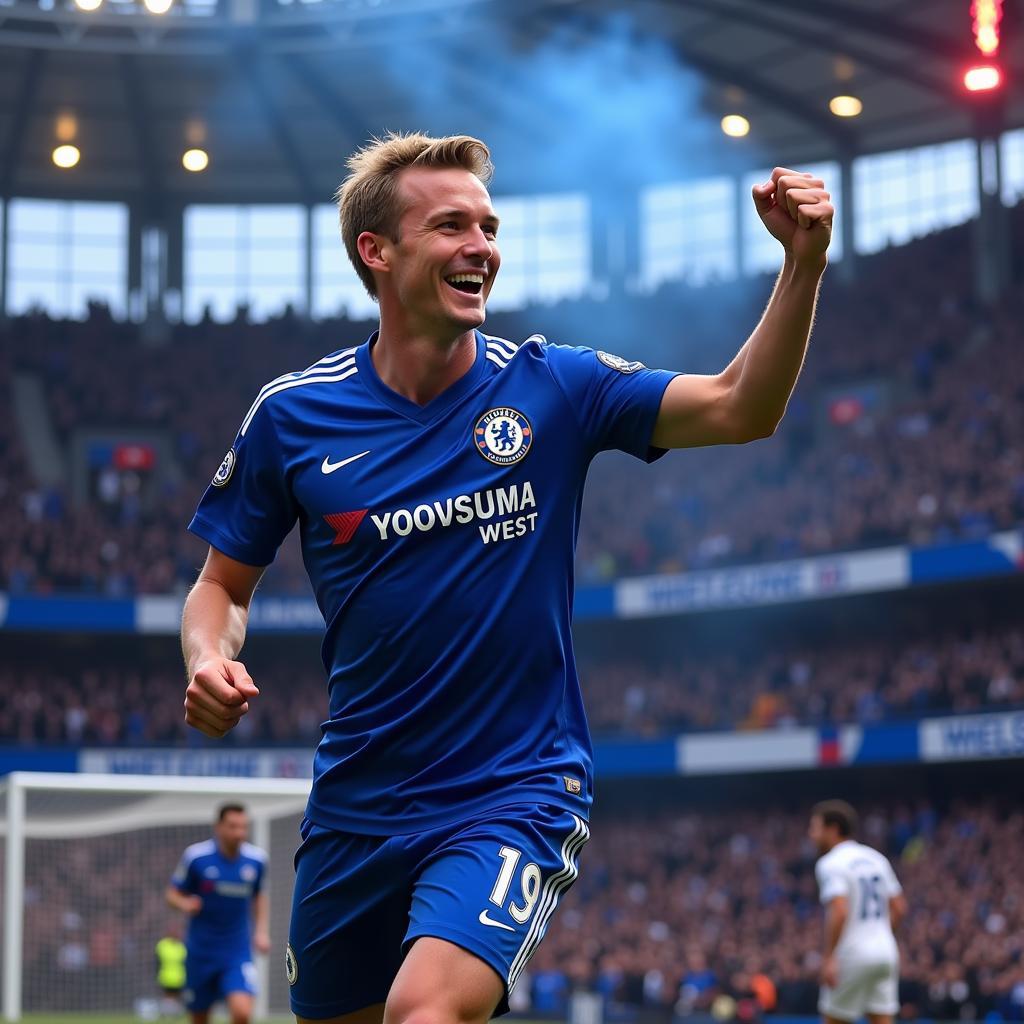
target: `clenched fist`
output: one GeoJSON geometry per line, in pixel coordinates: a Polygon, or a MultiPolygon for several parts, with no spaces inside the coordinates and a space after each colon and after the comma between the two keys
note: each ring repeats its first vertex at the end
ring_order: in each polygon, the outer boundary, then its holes
{"type": "Polygon", "coordinates": [[[800,263],[823,263],[831,237],[834,208],[821,178],[776,166],[769,181],[753,186],[752,194],[757,212],[770,233],[782,244],[788,256],[800,263]]]}
{"type": "Polygon", "coordinates": [[[219,739],[228,733],[248,711],[250,700],[258,696],[259,691],[242,663],[221,657],[212,657],[199,663],[188,685],[184,704],[186,722],[207,736],[219,739]]]}

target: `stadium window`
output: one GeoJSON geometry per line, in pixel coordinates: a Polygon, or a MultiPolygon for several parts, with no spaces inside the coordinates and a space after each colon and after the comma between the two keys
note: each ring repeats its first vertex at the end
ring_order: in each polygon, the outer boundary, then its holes
{"type": "Polygon", "coordinates": [[[1016,205],[1024,196],[1024,128],[1003,133],[1000,141],[1002,172],[1002,201],[1007,206],[1016,205]]]}
{"type": "Polygon", "coordinates": [[[305,213],[302,207],[294,205],[198,205],[186,207],[184,226],[184,317],[191,322],[199,320],[208,306],[214,319],[231,320],[240,304],[248,306],[250,318],[258,321],[283,313],[288,304],[300,311],[304,308],[305,283],[305,213]]]}
{"type": "Polygon", "coordinates": [[[519,309],[533,303],[549,303],[582,296],[589,288],[591,277],[590,211],[588,198],[580,193],[555,195],[494,197],[494,207],[501,220],[498,239],[501,256],[501,269],[487,307],[493,311],[519,309]]]}
{"type": "Polygon", "coordinates": [[[344,315],[353,320],[375,319],[379,316],[377,304],[366,292],[348,257],[340,232],[337,207],[333,205],[319,205],[313,211],[313,263],[312,316],[318,319],[344,315]]]}
{"type": "MultiPolygon", "coordinates": [[[[742,180],[742,251],[743,273],[748,275],[777,271],[781,265],[781,250],[778,242],[765,228],[755,209],[751,195],[754,184],[766,182],[771,174],[771,167],[745,174],[742,180]]],[[[799,165],[798,170],[814,175],[822,179],[831,196],[832,203],[838,209],[842,201],[840,167],[835,161],[799,165]]],[[[842,239],[839,231],[834,229],[829,249],[829,258],[833,263],[843,258],[842,239]]]]}
{"type": "Polygon", "coordinates": [[[8,253],[7,280],[7,314],[14,315],[38,308],[58,317],[83,318],[87,313],[91,301],[108,304],[114,316],[123,317],[126,310],[127,276],[128,214],[125,204],[76,201],[13,199],[7,206],[8,253]]]}
{"type": "Polygon", "coordinates": [[[899,245],[941,229],[963,223],[977,215],[979,207],[975,143],[967,138],[953,142],[861,157],[853,162],[855,248],[859,253],[871,254],[891,245],[899,245]]]}
{"type": "Polygon", "coordinates": [[[653,290],[665,281],[680,280],[697,286],[716,280],[732,280],[737,274],[735,182],[729,178],[719,177],[652,187],[641,194],[641,285],[646,290],[653,290]]]}

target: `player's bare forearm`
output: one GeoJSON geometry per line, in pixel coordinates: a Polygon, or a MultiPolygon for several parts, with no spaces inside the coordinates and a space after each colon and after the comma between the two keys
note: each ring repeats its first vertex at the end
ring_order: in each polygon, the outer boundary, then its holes
{"type": "Polygon", "coordinates": [[[165,901],[171,908],[185,913],[190,913],[195,899],[195,897],[180,891],[172,886],[169,886],[165,891],[165,901]]]}
{"type": "Polygon", "coordinates": [[[898,930],[907,913],[908,907],[905,896],[901,893],[891,898],[889,904],[891,926],[894,932],[898,930]]]}
{"type": "Polygon", "coordinates": [[[825,917],[825,947],[824,952],[826,957],[830,957],[834,954],[847,919],[848,911],[846,900],[840,897],[832,900],[827,907],[825,917]]]}
{"type": "Polygon", "coordinates": [[[269,952],[270,945],[269,938],[269,906],[267,897],[265,893],[259,892],[253,899],[254,931],[254,941],[257,951],[262,954],[269,952]]]}
{"type": "Polygon", "coordinates": [[[766,309],[759,323],[723,375],[730,389],[731,403],[740,418],[762,437],[771,434],[781,421],[803,365],[811,332],[821,277],[825,267],[824,259],[819,263],[799,263],[787,257],[766,309]]]}
{"type": "Polygon", "coordinates": [[[770,436],[781,421],[806,356],[821,276],[826,266],[834,210],[820,178],[775,167],[770,180],[753,188],[754,205],[767,230],[783,245],[784,265],[760,322],[727,368],[715,376],[682,375],[672,380],[666,387],[650,443],[658,447],[679,448],[718,444],[738,444],[770,436]]]}
{"type": "Polygon", "coordinates": [[[264,569],[243,564],[211,548],[200,577],[186,600],[182,623],[182,647],[189,680],[185,697],[185,721],[206,735],[216,739],[225,736],[249,710],[249,701],[260,693],[243,664],[235,660],[244,642],[250,600],[264,569]]]}
{"type": "Polygon", "coordinates": [[[239,604],[218,580],[200,578],[186,598],[182,620],[182,649],[188,676],[192,677],[200,664],[211,657],[221,657],[230,660],[236,658],[244,643],[248,614],[248,604],[239,604]]]}

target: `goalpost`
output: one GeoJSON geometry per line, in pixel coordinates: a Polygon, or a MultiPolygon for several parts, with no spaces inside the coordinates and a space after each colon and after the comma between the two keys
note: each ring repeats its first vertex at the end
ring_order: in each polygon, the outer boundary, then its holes
{"type": "Polygon", "coordinates": [[[217,805],[230,800],[245,804],[251,821],[250,841],[269,852],[270,956],[256,959],[261,981],[256,1017],[288,1013],[288,988],[283,965],[292,888],[292,857],[298,842],[298,828],[309,791],[310,780],[42,773],[15,772],[0,780],[0,843],[3,847],[2,868],[3,933],[0,984],[4,1020],[19,1021],[28,1013],[155,1017],[159,1008],[154,944],[184,918],[165,905],[164,892],[185,846],[210,837],[217,805]]]}

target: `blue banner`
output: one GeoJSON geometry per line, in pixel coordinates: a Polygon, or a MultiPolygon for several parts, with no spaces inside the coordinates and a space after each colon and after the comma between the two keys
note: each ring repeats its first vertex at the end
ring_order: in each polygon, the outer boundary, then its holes
{"type": "MultiPolygon", "coordinates": [[[[937,582],[981,578],[1024,572],[1024,533],[1018,530],[994,534],[984,540],[920,548],[895,547],[734,568],[621,579],[611,585],[578,587],[575,597],[575,619],[640,618],[717,609],[742,608],[892,590],[937,582]]],[[[0,630],[115,632],[173,635],[179,630],[183,597],[175,595],[149,595],[127,600],[87,596],[14,596],[0,593],[0,630]]],[[[249,628],[252,633],[322,633],[325,624],[312,597],[256,596],[250,609],[249,628]]]]}

